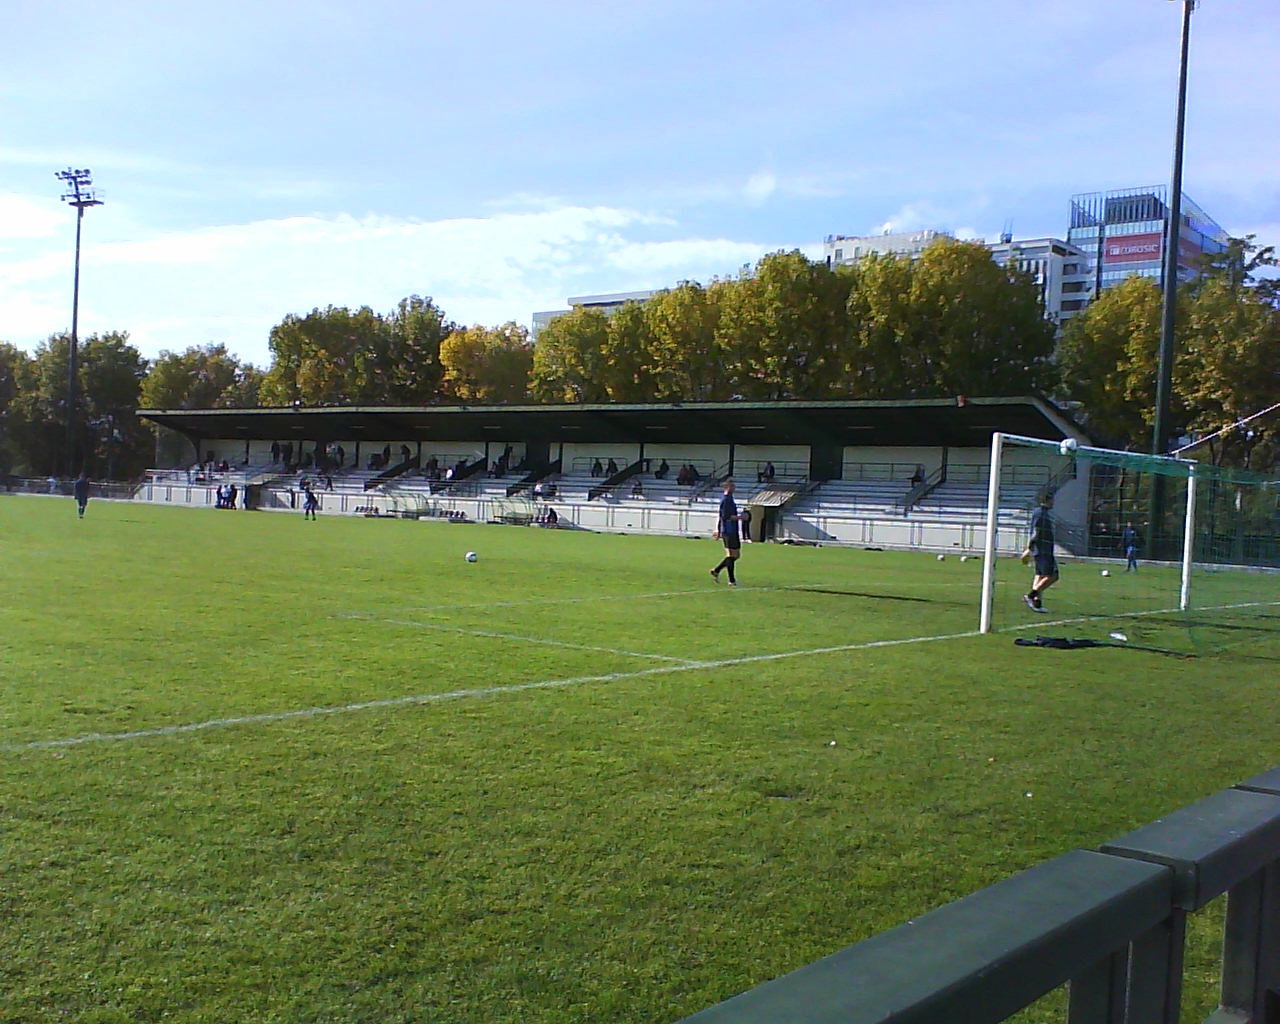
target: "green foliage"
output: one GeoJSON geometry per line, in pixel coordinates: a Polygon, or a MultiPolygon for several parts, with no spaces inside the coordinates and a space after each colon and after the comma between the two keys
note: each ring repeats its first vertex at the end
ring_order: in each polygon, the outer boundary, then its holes
{"type": "Polygon", "coordinates": [[[527,399],[533,352],[526,329],[512,322],[497,328],[473,327],[455,331],[443,340],[440,347],[440,360],[445,372],[443,386],[447,394],[459,400],[493,404],[518,403],[527,399]]]}
{"type": "Polygon", "coordinates": [[[180,354],[165,350],[152,362],[141,389],[141,401],[145,407],[155,409],[200,409],[250,407],[257,405],[255,394],[262,372],[231,355],[223,344],[210,344],[202,346],[191,346],[180,354]]]}
{"type": "Polygon", "coordinates": [[[718,306],[703,287],[695,282],[685,281],[673,289],[661,292],[643,305],[649,342],[647,371],[653,382],[652,400],[663,401],[723,400],[728,397],[723,362],[717,341],[718,306]]]}
{"type": "Polygon", "coordinates": [[[330,306],[301,317],[291,314],[272,329],[269,342],[274,362],[261,382],[260,397],[265,405],[287,405],[297,401],[307,405],[422,405],[438,400],[443,370],[440,354],[441,341],[455,328],[430,298],[412,296],[401,301],[394,312],[383,318],[367,306],[354,310],[330,306]]]}
{"type": "MultiPolygon", "coordinates": [[[[973,636],[979,565],[904,553],[758,545],[745,550],[739,590],[712,587],[705,572],[723,553],[713,541],[407,522],[167,509],[94,501],[80,522],[69,499],[0,497],[8,591],[4,696],[0,700],[0,817],[4,830],[0,979],[6,1020],[45,1024],[66,1021],[570,1024],[672,1021],[1072,848],[1093,847],[1274,765],[1274,642],[1182,667],[1155,653],[1108,648],[1067,653],[1014,647],[1011,634],[973,636]],[[253,552],[252,572],[211,570],[209,552],[253,552]]],[[[1203,1020],[1215,1004],[1208,970],[1187,979],[1187,1019],[1203,1020]]],[[[1221,941],[1195,916],[1189,963],[1209,963],[1221,941]]]]}
{"type": "MultiPolygon", "coordinates": [[[[1277,400],[1277,382],[1280,378],[1280,310],[1272,281],[1254,275],[1276,263],[1269,249],[1259,250],[1250,239],[1233,239],[1225,253],[1206,260],[1206,274],[1179,288],[1171,410],[1175,433],[1209,434],[1267,408],[1277,400]]],[[[1083,420],[1099,439],[1114,447],[1147,448],[1154,414],[1154,391],[1162,314],[1162,296],[1154,280],[1135,276],[1105,291],[1066,326],[1058,354],[1064,397],[1081,402],[1083,420]]],[[[1273,415],[1224,434],[1199,453],[1215,463],[1266,472],[1280,465],[1280,416],[1273,415]]]]}
{"type": "Polygon", "coordinates": [[[601,311],[588,308],[578,308],[554,319],[539,333],[533,355],[530,389],[536,400],[549,403],[601,403],[608,400],[607,369],[607,352],[609,345],[609,320],[601,311]]]}
{"type": "Polygon", "coordinates": [[[934,243],[915,261],[889,256],[872,256],[855,267],[848,303],[850,342],[846,355],[848,397],[860,398],[937,397],[968,394],[1009,395],[1047,391],[1054,338],[1034,282],[1023,272],[996,264],[983,244],[943,239],[934,243]]]}
{"type": "Polygon", "coordinates": [[[1045,321],[1037,287],[1026,274],[996,265],[983,245],[944,240],[916,260],[876,255],[850,270],[814,264],[797,251],[771,253],[736,280],[715,280],[707,288],[690,281],[619,311],[604,325],[580,311],[553,322],[539,341],[535,395],[575,401],[599,401],[601,386],[612,401],[726,400],[739,397],[756,400],[932,397],[959,394],[1021,394],[1045,391],[1052,381],[1053,328],[1045,321]]]}
{"type": "Polygon", "coordinates": [[[68,422],[67,398],[70,334],[56,334],[41,344],[28,362],[20,363],[15,379],[17,391],[8,408],[8,433],[16,466],[26,473],[37,475],[85,470],[95,477],[129,477],[137,474],[147,463],[151,440],[150,432],[142,428],[134,416],[148,363],[128,341],[127,332],[110,332],[81,340],[78,348],[76,466],[65,468],[68,422]]]}
{"type": "Polygon", "coordinates": [[[20,409],[14,405],[31,373],[30,365],[31,359],[24,351],[11,344],[0,342],[0,474],[6,474],[21,466],[20,452],[16,443],[16,435],[20,428],[20,409]]]}
{"type": "Polygon", "coordinates": [[[1145,450],[1152,424],[1157,356],[1160,335],[1162,302],[1159,288],[1151,279],[1133,275],[1120,284],[1103,291],[1084,312],[1069,321],[1058,349],[1058,361],[1066,396],[1082,403],[1085,423],[1098,439],[1116,448],[1132,446],[1145,450]]]}

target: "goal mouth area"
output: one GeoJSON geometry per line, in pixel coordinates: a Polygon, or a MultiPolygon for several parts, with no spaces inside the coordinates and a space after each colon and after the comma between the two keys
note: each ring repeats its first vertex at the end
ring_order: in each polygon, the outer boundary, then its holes
{"type": "Polygon", "coordinates": [[[1117,451],[1050,440],[995,434],[988,472],[989,499],[984,527],[985,547],[981,631],[1034,628],[1035,620],[1077,623],[1102,639],[1121,632],[1132,642],[1188,656],[1247,651],[1251,657],[1280,657],[1280,480],[1184,459],[1117,451]],[[1048,582],[1016,559],[1029,548],[1051,548],[1059,578],[1048,582]],[[1046,482],[1034,495],[1024,484],[1033,477],[1046,482]]]}

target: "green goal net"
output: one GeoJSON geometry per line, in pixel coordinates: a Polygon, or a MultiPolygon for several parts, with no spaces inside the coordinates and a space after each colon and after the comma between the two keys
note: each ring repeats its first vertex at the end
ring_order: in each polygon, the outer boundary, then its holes
{"type": "Polygon", "coordinates": [[[993,439],[985,533],[981,629],[1073,637],[1189,655],[1269,644],[1280,650],[1280,480],[1194,461],[1089,447],[1074,443],[996,434],[993,439]],[[1046,519],[1060,579],[1044,587],[1033,557],[1025,567],[1018,558],[1046,519]],[[1015,484],[1018,479],[1044,481],[1033,488],[1015,484]]]}

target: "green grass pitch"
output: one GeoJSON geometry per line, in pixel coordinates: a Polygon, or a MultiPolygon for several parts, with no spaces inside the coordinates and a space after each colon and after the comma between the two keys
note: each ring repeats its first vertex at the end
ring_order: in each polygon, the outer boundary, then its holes
{"type": "MultiPolygon", "coordinates": [[[[735,591],[708,578],[721,553],[715,541],[484,526],[170,509],[94,500],[80,522],[69,498],[0,498],[5,587],[0,623],[5,685],[0,701],[0,1023],[141,1021],[491,1024],[674,1020],[1071,848],[1093,846],[1276,764],[1276,638],[1255,620],[1249,638],[1188,659],[1120,646],[1069,652],[1014,646],[1037,630],[1105,638],[1120,614],[1142,621],[1137,582],[1067,565],[1058,594],[1078,622],[1054,629],[1016,606],[1026,571],[1002,562],[998,634],[975,636],[980,563],[921,554],[748,545],[735,591]]],[[[1194,926],[1188,1004],[1211,1005],[1212,926],[1194,926]]]]}

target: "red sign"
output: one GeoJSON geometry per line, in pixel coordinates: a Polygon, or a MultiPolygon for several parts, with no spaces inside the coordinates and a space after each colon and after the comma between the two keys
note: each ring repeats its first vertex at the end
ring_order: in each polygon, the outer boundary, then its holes
{"type": "Polygon", "coordinates": [[[1162,235],[1158,233],[1146,233],[1107,238],[1104,243],[1103,264],[1159,261],[1162,255],[1162,235]]]}

